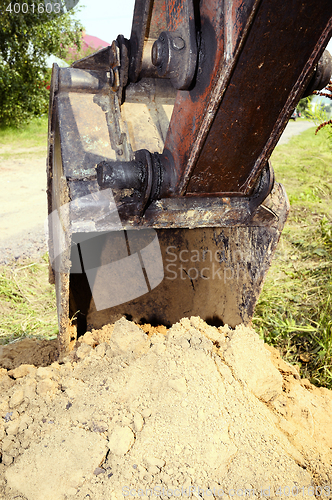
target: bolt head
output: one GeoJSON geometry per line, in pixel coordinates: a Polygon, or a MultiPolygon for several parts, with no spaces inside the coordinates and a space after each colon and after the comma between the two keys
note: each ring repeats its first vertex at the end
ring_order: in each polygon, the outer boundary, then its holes
{"type": "Polygon", "coordinates": [[[163,59],[163,45],[164,45],[160,39],[159,39],[154,42],[152,49],[151,56],[152,62],[154,66],[159,67],[162,65],[163,59]]]}
{"type": "Polygon", "coordinates": [[[180,37],[174,37],[172,40],[172,47],[176,50],[182,50],[185,46],[185,41],[180,37]]]}

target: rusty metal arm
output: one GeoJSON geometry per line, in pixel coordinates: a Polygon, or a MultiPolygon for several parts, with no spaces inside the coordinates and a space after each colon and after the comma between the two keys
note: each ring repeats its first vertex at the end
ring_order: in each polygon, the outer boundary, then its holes
{"type": "MultiPolygon", "coordinates": [[[[195,84],[188,91],[178,92],[165,144],[164,157],[174,170],[174,181],[171,194],[175,195],[231,192],[237,195],[248,195],[251,191],[287,123],[289,116],[310,83],[315,68],[332,33],[332,4],[327,0],[318,3],[313,0],[296,0],[281,3],[277,0],[239,0],[216,3],[212,0],[202,0],[199,11],[200,17],[196,22],[200,29],[200,44],[195,84]]],[[[321,82],[316,80],[316,85],[325,86],[330,78],[330,69],[321,82]]],[[[331,68],[330,57],[326,64],[331,68]]]]}

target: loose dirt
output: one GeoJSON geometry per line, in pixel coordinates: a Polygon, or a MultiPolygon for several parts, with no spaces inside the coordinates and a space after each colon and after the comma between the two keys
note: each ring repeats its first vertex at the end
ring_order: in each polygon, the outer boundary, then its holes
{"type": "Polygon", "coordinates": [[[328,498],[332,482],[332,435],[331,431],[332,391],[315,387],[306,380],[301,380],[296,369],[282,361],[276,350],[266,346],[252,329],[241,326],[234,329],[210,327],[198,317],[179,321],[169,329],[141,328],[123,318],[115,323],[85,334],[65,359],[52,362],[50,344],[35,343],[34,366],[20,352],[25,350],[24,341],[14,344],[15,352],[4,346],[0,355],[0,380],[1,388],[0,417],[1,458],[0,469],[0,498],[7,500],[59,500],[70,499],[117,500],[136,497],[148,498],[181,496],[202,499],[208,496],[228,499],[233,497],[276,498],[287,496],[306,498],[321,497],[328,498]]]}
{"type": "Polygon", "coordinates": [[[57,339],[51,340],[41,340],[26,338],[22,340],[16,341],[8,345],[0,346],[0,367],[8,370],[12,370],[20,366],[20,365],[31,364],[37,367],[49,365],[56,360],[58,352],[58,344],[57,339]]]}

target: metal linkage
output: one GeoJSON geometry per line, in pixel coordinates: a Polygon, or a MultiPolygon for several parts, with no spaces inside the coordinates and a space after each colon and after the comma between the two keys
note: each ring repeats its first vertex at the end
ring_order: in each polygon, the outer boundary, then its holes
{"type": "Polygon", "coordinates": [[[103,161],[97,165],[96,169],[97,173],[97,181],[101,190],[111,188],[120,215],[127,217],[134,215],[142,216],[149,202],[160,197],[160,186],[162,182],[162,173],[160,164],[157,162],[152,163],[152,157],[147,150],[140,150],[135,153],[135,161],[129,162],[125,162],[103,161]]]}
{"type": "MultiPolygon", "coordinates": [[[[178,92],[162,155],[157,155],[152,151],[143,153],[151,165],[151,178],[159,187],[156,193],[149,193],[144,183],[140,185],[141,194],[138,200],[138,188],[131,185],[135,178],[127,175],[127,189],[134,189],[137,196],[127,200],[133,212],[133,198],[137,204],[136,213],[143,213],[152,200],[168,196],[224,194],[232,196],[250,196],[287,121],[290,113],[303,93],[322,88],[331,77],[332,59],[327,52],[319,59],[332,31],[332,6],[328,0],[323,0],[319,7],[313,4],[314,0],[293,0],[294,5],[276,9],[276,0],[228,0],[224,9],[214,0],[202,0],[199,11],[194,12],[192,0],[175,2],[165,0],[165,12],[160,1],[142,3],[144,0],[137,0],[130,42],[120,35],[109,47],[75,63],[72,68],[60,71],[59,88],[62,92],[89,92],[97,94],[95,100],[106,113],[112,146],[119,156],[122,152],[121,141],[127,138],[120,132],[121,139],[114,139],[113,127],[109,124],[110,116],[108,94],[116,93],[120,106],[125,98],[124,92],[130,78],[139,78],[143,68],[146,75],[156,76],[153,64],[157,69],[159,77],[167,77],[176,88],[189,90],[178,92]],[[308,13],[315,7],[315,22],[308,21],[308,13]],[[166,27],[155,41],[153,37],[161,27],[166,27]],[[151,61],[147,60],[147,51],[152,48],[151,61]],[[197,55],[196,31],[200,41],[197,55]],[[302,27],[307,25],[307,29],[302,35],[302,27]],[[300,31],[294,40],[294,30],[300,31]],[[142,37],[137,39],[138,27],[142,37]],[[298,3],[302,5],[300,10],[295,8],[298,3]],[[269,81],[274,74],[274,85],[269,81]]],[[[107,168],[113,169],[112,178],[123,175],[118,170],[124,159],[107,168]]],[[[129,162],[126,168],[131,173],[132,167],[129,162]]]]}
{"type": "Polygon", "coordinates": [[[302,97],[307,97],[313,93],[314,91],[321,90],[327,86],[331,78],[332,70],[332,58],[329,52],[325,50],[316,67],[313,74],[308,86],[305,91],[302,97]]]}
{"type": "MultiPolygon", "coordinates": [[[[129,42],[123,35],[119,35],[116,40],[111,43],[113,44],[91,55],[77,61],[72,64],[72,68],[84,70],[105,71],[108,76],[110,86],[112,91],[117,93],[121,105],[123,98],[123,90],[127,84],[128,80],[129,64],[129,42]]],[[[71,82],[72,85],[77,88],[79,83],[75,85],[71,82]]],[[[95,90],[94,88],[91,92],[95,90]]]]}
{"type": "Polygon", "coordinates": [[[152,64],[157,67],[158,75],[162,77],[169,77],[175,89],[188,89],[192,83],[196,69],[197,55],[196,30],[194,15],[194,10],[192,0],[181,1],[181,0],[176,1],[166,0],[167,26],[168,30],[161,33],[158,39],[154,44],[152,50],[152,64]]]}
{"type": "MultiPolygon", "coordinates": [[[[120,214],[125,218],[127,218],[133,215],[143,216],[145,212],[152,202],[163,198],[163,193],[168,191],[171,180],[165,167],[162,163],[160,155],[156,154],[152,155],[146,150],[140,150],[135,153],[135,161],[128,162],[110,161],[103,161],[98,164],[96,168],[97,172],[97,181],[101,190],[111,188],[120,214]]],[[[252,195],[248,197],[250,210],[252,214],[257,208],[266,198],[272,190],[274,182],[274,174],[270,163],[267,163],[258,180],[252,195]]]]}

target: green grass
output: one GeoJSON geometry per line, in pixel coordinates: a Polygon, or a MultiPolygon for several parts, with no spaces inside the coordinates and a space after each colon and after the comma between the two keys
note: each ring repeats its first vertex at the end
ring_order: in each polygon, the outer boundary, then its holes
{"type": "Polygon", "coordinates": [[[16,158],[21,156],[42,155],[46,156],[47,146],[47,133],[48,119],[46,115],[33,120],[28,124],[18,129],[13,127],[0,128],[0,160],[3,159],[16,158]]]}
{"type": "Polygon", "coordinates": [[[0,266],[0,344],[5,344],[19,338],[28,337],[41,338],[48,339],[55,338],[58,332],[55,301],[55,293],[54,286],[48,283],[48,261],[47,254],[36,261],[32,261],[16,262],[6,266],[0,266]]]}
{"type": "MultiPolygon", "coordinates": [[[[44,256],[35,261],[14,262],[6,266],[0,266],[0,344],[4,344],[16,339],[25,337],[52,338],[57,335],[58,329],[57,324],[54,286],[48,283],[48,258],[44,256]]],[[[5,159],[32,156],[46,155],[47,141],[47,115],[32,121],[27,125],[19,129],[10,127],[0,128],[0,160],[5,159]]]]}
{"type": "Polygon", "coordinates": [[[291,205],[290,214],[282,235],[269,273],[255,311],[254,326],[266,342],[278,348],[285,360],[300,366],[301,375],[307,378],[314,384],[332,388],[332,196],[332,144],[328,130],[321,130],[316,137],[313,129],[309,129],[299,136],[292,138],[288,144],[278,147],[272,155],[272,160],[277,180],[285,186],[291,205]]]}

